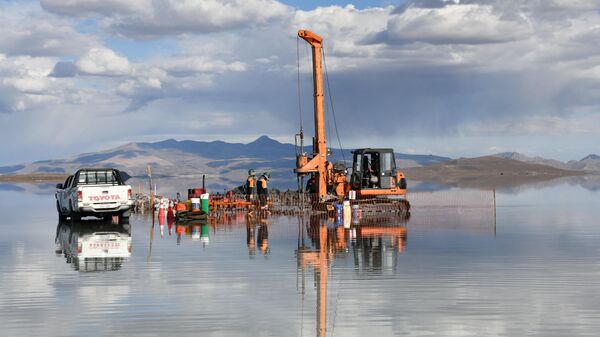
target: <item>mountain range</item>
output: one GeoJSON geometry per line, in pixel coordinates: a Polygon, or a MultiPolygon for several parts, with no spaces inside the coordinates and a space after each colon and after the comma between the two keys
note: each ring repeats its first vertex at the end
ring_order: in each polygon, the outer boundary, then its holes
{"type": "Polygon", "coordinates": [[[580,160],[571,160],[567,162],[564,162],[556,160],[543,158],[538,156],[532,157],[516,152],[505,152],[492,155],[496,157],[515,160],[528,163],[545,165],[560,169],[593,172],[600,172],[600,156],[593,154],[588,155],[580,160]]]}
{"type": "MultiPolygon", "coordinates": [[[[147,166],[151,165],[153,176],[178,176],[199,177],[206,174],[207,184],[213,188],[227,188],[238,185],[245,180],[248,169],[256,169],[258,173],[265,171],[271,171],[274,185],[285,187],[296,186],[296,180],[292,170],[295,166],[296,147],[292,144],[282,143],[266,136],[262,136],[252,142],[246,144],[217,141],[208,142],[187,140],[179,141],[171,139],[157,142],[144,142],[130,143],[105,151],[81,154],[63,159],[39,161],[9,166],[0,167],[0,174],[63,173],[71,173],[82,167],[113,167],[124,171],[133,176],[146,176],[147,166]]],[[[398,167],[412,167],[423,166],[450,160],[451,158],[429,155],[417,155],[396,153],[396,159],[398,167]]],[[[351,165],[352,156],[350,150],[334,150],[330,160],[336,162],[346,158],[347,166],[351,165]]]]}
{"type": "MultiPolygon", "coordinates": [[[[271,171],[272,186],[283,188],[296,188],[296,180],[293,171],[295,164],[296,147],[292,144],[282,143],[266,136],[262,136],[248,144],[219,141],[208,142],[187,140],[179,141],[172,139],[155,142],[142,142],[130,143],[108,150],[77,155],[62,159],[40,161],[0,167],[0,175],[43,173],[69,174],[82,167],[113,167],[124,171],[137,178],[137,182],[141,183],[146,175],[148,164],[152,169],[153,177],[178,177],[194,181],[199,177],[206,176],[208,188],[216,189],[231,188],[239,185],[245,180],[248,170],[252,168],[259,172],[271,171]]],[[[521,167],[520,162],[535,165],[542,165],[563,170],[577,171],[600,172],[600,156],[592,154],[580,160],[566,162],[538,157],[531,157],[515,152],[504,152],[491,156],[506,161],[494,163],[492,159],[468,161],[460,161],[458,166],[451,158],[433,155],[395,154],[397,165],[416,178],[426,173],[435,176],[435,171],[454,170],[458,167],[466,169],[476,175],[488,171],[495,165],[504,165],[503,171],[508,170],[508,166],[527,172],[539,172],[539,167],[521,167]]],[[[351,166],[352,156],[351,150],[333,150],[330,160],[334,162],[345,160],[347,166],[351,166]]],[[[549,176],[545,174],[536,177],[549,176]]]]}
{"type": "Polygon", "coordinates": [[[424,167],[404,169],[404,173],[413,180],[431,182],[449,186],[490,189],[499,188],[505,188],[553,180],[558,178],[584,176],[586,172],[558,168],[547,165],[528,162],[496,156],[485,156],[473,158],[462,158],[439,163],[424,167]]]}

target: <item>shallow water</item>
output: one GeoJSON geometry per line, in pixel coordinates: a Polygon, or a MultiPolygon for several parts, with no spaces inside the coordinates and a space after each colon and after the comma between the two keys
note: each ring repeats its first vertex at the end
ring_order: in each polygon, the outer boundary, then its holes
{"type": "Polygon", "coordinates": [[[469,198],[459,197],[463,191],[452,189],[433,205],[421,194],[409,220],[392,217],[366,217],[346,230],[335,219],[286,217],[248,218],[243,214],[214,218],[209,225],[173,226],[142,216],[132,216],[131,225],[124,228],[91,222],[58,224],[53,195],[28,188],[0,190],[2,218],[0,225],[0,325],[3,336],[192,336],[203,335],[226,336],[333,336],[525,336],[596,336],[600,325],[600,193],[570,184],[496,194],[496,211],[489,204],[489,194],[469,206],[469,198]],[[112,232],[111,246],[100,238],[96,247],[107,256],[118,251],[127,255],[127,244],[131,243],[130,257],[77,259],[76,248],[69,248],[69,238],[90,236],[95,231],[112,232]]]}

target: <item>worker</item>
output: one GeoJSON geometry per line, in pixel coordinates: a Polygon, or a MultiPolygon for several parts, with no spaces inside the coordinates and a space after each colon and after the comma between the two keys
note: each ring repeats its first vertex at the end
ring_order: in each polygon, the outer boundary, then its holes
{"type": "Polygon", "coordinates": [[[362,164],[362,171],[363,175],[361,185],[362,188],[369,188],[370,186],[370,179],[372,174],[370,162],[370,157],[366,155],[363,155],[362,164]]]}
{"type": "Polygon", "coordinates": [[[257,190],[259,202],[261,209],[266,209],[267,207],[268,193],[268,181],[270,177],[270,173],[268,172],[264,172],[258,180],[257,190]]]}
{"type": "Polygon", "coordinates": [[[370,176],[370,187],[372,188],[376,188],[380,187],[379,184],[380,166],[378,153],[374,153],[371,161],[370,176]]]}
{"type": "Polygon", "coordinates": [[[256,178],[255,171],[254,169],[250,169],[249,171],[248,169],[248,175],[245,186],[246,200],[249,201],[255,200],[254,199],[256,192],[256,178]]]}
{"type": "Polygon", "coordinates": [[[312,173],[306,184],[306,192],[310,193],[311,194],[317,193],[316,178],[314,173],[312,173]]]}

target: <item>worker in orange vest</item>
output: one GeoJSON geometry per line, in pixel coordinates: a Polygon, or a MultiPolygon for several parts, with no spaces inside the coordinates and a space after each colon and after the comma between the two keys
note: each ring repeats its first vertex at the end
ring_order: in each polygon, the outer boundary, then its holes
{"type": "Polygon", "coordinates": [[[259,203],[262,209],[266,209],[267,207],[268,193],[268,181],[270,177],[270,173],[268,172],[264,172],[258,180],[258,184],[257,188],[259,203]]]}
{"type": "Polygon", "coordinates": [[[246,197],[247,201],[251,201],[253,200],[256,193],[256,180],[255,171],[254,169],[250,169],[249,171],[248,169],[248,175],[247,180],[245,185],[245,189],[246,197]]]}

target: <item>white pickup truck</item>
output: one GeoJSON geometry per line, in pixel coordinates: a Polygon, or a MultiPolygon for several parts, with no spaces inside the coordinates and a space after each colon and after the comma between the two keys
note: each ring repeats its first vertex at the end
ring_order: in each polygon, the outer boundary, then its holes
{"type": "Polygon", "coordinates": [[[128,177],[127,175],[115,169],[105,168],[91,169],[80,169],[75,174],[68,177],[64,184],[57,184],[56,199],[57,210],[61,221],[69,217],[73,220],[79,220],[83,217],[88,216],[104,217],[109,216],[118,215],[120,221],[127,222],[129,218],[133,202],[132,197],[132,191],[130,186],[125,184],[122,176],[128,177]]]}

